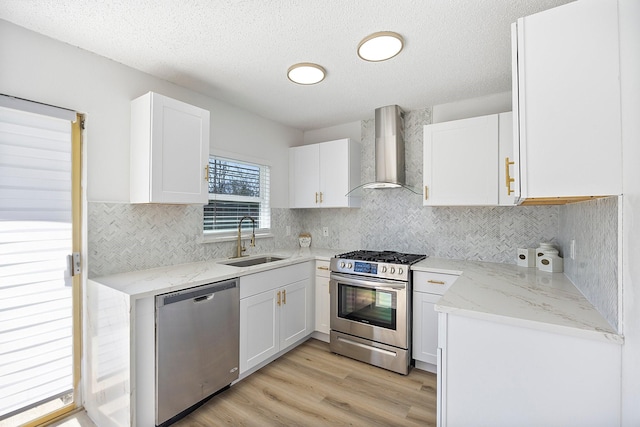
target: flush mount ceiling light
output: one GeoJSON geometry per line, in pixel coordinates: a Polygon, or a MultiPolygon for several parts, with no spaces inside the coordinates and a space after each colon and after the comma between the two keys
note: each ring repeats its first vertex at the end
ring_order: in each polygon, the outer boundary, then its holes
{"type": "Polygon", "coordinates": [[[326,72],[322,66],[312,63],[299,63],[290,67],[287,72],[287,76],[292,82],[303,85],[312,85],[321,82],[325,78],[326,72]]]}
{"type": "Polygon", "coordinates": [[[373,33],[362,40],[358,46],[357,52],[359,57],[367,61],[376,62],[387,60],[397,55],[403,48],[404,41],[402,36],[394,32],[386,31],[373,33]]]}

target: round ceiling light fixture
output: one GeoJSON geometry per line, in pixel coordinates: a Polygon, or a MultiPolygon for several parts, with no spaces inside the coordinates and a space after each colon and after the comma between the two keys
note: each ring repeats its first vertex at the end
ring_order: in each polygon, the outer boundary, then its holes
{"type": "Polygon", "coordinates": [[[384,31],[371,34],[363,39],[358,46],[357,52],[359,57],[366,61],[377,62],[387,60],[397,55],[403,49],[404,41],[403,36],[394,32],[384,31]]]}
{"type": "Polygon", "coordinates": [[[293,82],[302,85],[311,85],[319,83],[325,78],[326,72],[322,66],[312,63],[299,63],[288,68],[287,77],[293,82]]]}

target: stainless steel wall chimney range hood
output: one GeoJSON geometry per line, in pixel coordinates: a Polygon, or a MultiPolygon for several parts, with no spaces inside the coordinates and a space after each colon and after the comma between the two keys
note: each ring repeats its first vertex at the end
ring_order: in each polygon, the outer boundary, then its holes
{"type": "Polygon", "coordinates": [[[404,132],[404,114],[398,105],[391,105],[375,109],[375,182],[370,183],[363,185],[363,188],[396,188],[405,186],[405,155],[404,132]]]}

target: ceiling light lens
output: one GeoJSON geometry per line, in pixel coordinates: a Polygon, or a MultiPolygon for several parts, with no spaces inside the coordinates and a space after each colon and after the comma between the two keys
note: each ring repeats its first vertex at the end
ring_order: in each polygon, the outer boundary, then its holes
{"type": "Polygon", "coordinates": [[[292,66],[288,69],[287,75],[289,79],[295,83],[303,85],[310,85],[318,83],[324,79],[326,72],[322,66],[311,63],[300,63],[292,66]]]}
{"type": "Polygon", "coordinates": [[[403,48],[404,41],[401,35],[393,32],[380,32],[369,35],[361,41],[358,47],[358,55],[365,60],[374,62],[387,60],[397,55],[403,48]]]}

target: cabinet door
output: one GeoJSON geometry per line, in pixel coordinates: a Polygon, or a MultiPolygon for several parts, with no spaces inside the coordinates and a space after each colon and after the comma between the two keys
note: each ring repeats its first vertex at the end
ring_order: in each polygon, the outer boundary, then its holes
{"type": "Polygon", "coordinates": [[[306,208],[319,207],[320,196],[319,181],[320,172],[319,167],[319,145],[316,144],[290,148],[290,208],[306,208]]]}
{"type": "Polygon", "coordinates": [[[269,291],[239,300],[240,301],[240,374],[257,365],[275,354],[279,351],[279,309],[276,298],[277,292],[269,291]]]}
{"type": "Polygon", "coordinates": [[[131,163],[131,201],[135,203],[165,203],[206,204],[208,199],[208,184],[207,169],[209,153],[209,136],[210,116],[209,111],[151,92],[132,102],[131,163]]]}
{"type": "Polygon", "coordinates": [[[518,131],[516,143],[519,144],[522,198],[568,197],[621,194],[621,134],[619,45],[617,1],[582,0],[519,19],[514,26],[514,59],[513,76],[514,112],[518,111],[518,131]]]}
{"type": "Polygon", "coordinates": [[[293,344],[300,339],[311,333],[313,329],[313,313],[311,289],[311,282],[308,278],[286,286],[282,289],[282,297],[280,309],[280,351],[293,344]]]}
{"type": "Polygon", "coordinates": [[[321,193],[321,207],[349,207],[349,201],[346,195],[350,190],[349,185],[350,158],[349,139],[343,139],[319,144],[320,166],[320,181],[319,190],[321,193]]]}
{"type": "Polygon", "coordinates": [[[424,205],[434,206],[441,205],[498,205],[498,115],[491,115],[424,126],[424,180],[425,192],[424,205]]]}
{"type": "Polygon", "coordinates": [[[442,296],[419,292],[414,292],[413,297],[413,311],[414,315],[413,324],[413,358],[417,360],[435,365],[437,364],[438,332],[438,314],[435,310],[435,305],[442,296]]]}
{"type": "Polygon", "coordinates": [[[329,263],[325,261],[317,261],[316,264],[315,289],[315,330],[326,334],[330,334],[330,320],[329,275],[329,263]]]}

